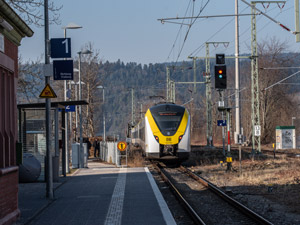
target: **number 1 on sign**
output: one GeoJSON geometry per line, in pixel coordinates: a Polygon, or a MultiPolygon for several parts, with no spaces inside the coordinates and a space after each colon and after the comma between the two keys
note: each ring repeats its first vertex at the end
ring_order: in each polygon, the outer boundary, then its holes
{"type": "Polygon", "coordinates": [[[68,53],[68,39],[67,38],[61,43],[66,45],[65,46],[66,53],[68,53]]]}

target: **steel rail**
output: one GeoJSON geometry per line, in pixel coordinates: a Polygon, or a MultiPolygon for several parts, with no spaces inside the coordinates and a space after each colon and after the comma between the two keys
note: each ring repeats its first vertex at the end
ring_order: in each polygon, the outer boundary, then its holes
{"type": "Polygon", "coordinates": [[[240,203],[226,194],[217,187],[205,179],[196,174],[190,170],[182,166],[180,166],[180,169],[185,172],[194,179],[199,182],[224,199],[224,200],[237,209],[257,222],[260,224],[264,224],[271,225],[274,223],[272,223],[253,211],[240,203]]]}
{"type": "Polygon", "coordinates": [[[201,225],[205,225],[205,223],[192,207],[184,198],[179,191],[175,186],[170,180],[164,172],[163,173],[162,166],[158,163],[154,163],[155,168],[156,167],[163,179],[168,185],[169,186],[176,197],[178,199],[185,209],[189,214],[194,222],[197,224],[201,225]]]}

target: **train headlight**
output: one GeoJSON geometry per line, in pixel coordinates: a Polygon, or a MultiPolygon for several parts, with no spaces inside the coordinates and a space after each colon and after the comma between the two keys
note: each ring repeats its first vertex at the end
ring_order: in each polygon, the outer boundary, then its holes
{"type": "Polygon", "coordinates": [[[156,141],[159,143],[159,137],[158,136],[154,136],[156,141]]]}
{"type": "Polygon", "coordinates": [[[182,134],[180,137],[179,135],[179,142],[182,140],[183,136],[182,134]]]}

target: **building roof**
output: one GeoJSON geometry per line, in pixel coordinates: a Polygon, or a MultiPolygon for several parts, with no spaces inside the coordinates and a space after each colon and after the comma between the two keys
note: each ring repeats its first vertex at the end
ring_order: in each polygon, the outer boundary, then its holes
{"type": "MultiPolygon", "coordinates": [[[[4,0],[0,0],[0,19],[3,19],[9,23],[13,28],[13,30],[9,31],[5,29],[0,33],[2,33],[9,39],[13,42],[19,46],[22,39],[22,38],[27,37],[25,36],[30,37],[32,36],[34,32],[32,30],[21,18],[4,0]]],[[[1,29],[1,24],[0,27],[1,29]]]]}
{"type": "MultiPolygon", "coordinates": [[[[69,101],[55,102],[51,102],[51,107],[56,108],[64,108],[64,106],[71,105],[88,105],[89,103],[85,100],[80,100],[76,101],[69,101]]],[[[17,105],[18,109],[29,109],[46,108],[45,103],[28,103],[26,104],[19,104],[17,105]]]]}

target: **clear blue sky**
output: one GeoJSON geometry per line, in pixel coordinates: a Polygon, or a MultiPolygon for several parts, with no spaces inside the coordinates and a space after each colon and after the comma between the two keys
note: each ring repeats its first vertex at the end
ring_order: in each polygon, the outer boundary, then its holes
{"type": "MultiPolygon", "coordinates": [[[[169,17],[184,16],[188,7],[187,17],[192,15],[192,0],[92,0],[88,1],[76,0],[61,0],[54,3],[64,5],[60,12],[61,18],[61,25],[50,25],[50,38],[56,38],[63,37],[63,31],[62,27],[71,22],[84,26],[78,30],[68,30],[67,36],[72,39],[72,52],[73,58],[83,45],[89,42],[93,43],[95,49],[100,50],[100,57],[111,62],[119,60],[126,62],[135,62],[144,64],[176,61],[188,27],[184,26],[179,33],[180,25],[167,23],[162,24],[156,19],[169,17]],[[179,32],[176,44],[174,40],[179,32]],[[174,48],[170,54],[173,44],[174,48]]],[[[217,48],[211,46],[210,51],[212,56],[216,53],[224,52],[228,54],[234,54],[234,17],[199,19],[192,26],[179,59],[184,61],[197,48],[207,41],[229,41],[230,45],[225,49],[222,45],[217,48]]],[[[275,36],[288,43],[291,51],[299,52],[299,44],[295,42],[294,36],[263,16],[258,16],[258,42],[275,36]]],[[[33,37],[23,39],[22,44],[19,51],[23,59],[36,59],[44,54],[44,33],[43,28],[31,27],[35,33],[33,37]]],[[[267,13],[294,31],[294,0],[288,0],[285,6],[281,11],[275,3],[269,6],[267,13]]],[[[234,0],[210,0],[201,15],[213,15],[234,14],[234,0]]],[[[249,53],[250,39],[250,17],[248,16],[240,19],[240,35],[241,53],[249,53]]],[[[195,10],[194,15],[198,15],[201,5],[205,4],[208,0],[195,0],[195,10]]],[[[250,8],[240,1],[240,13],[250,13],[250,8]]],[[[205,52],[202,47],[196,56],[204,56],[205,52]]],[[[264,10],[263,5],[257,4],[259,9],[264,10]]],[[[173,22],[182,22],[180,19],[173,22]]]]}

